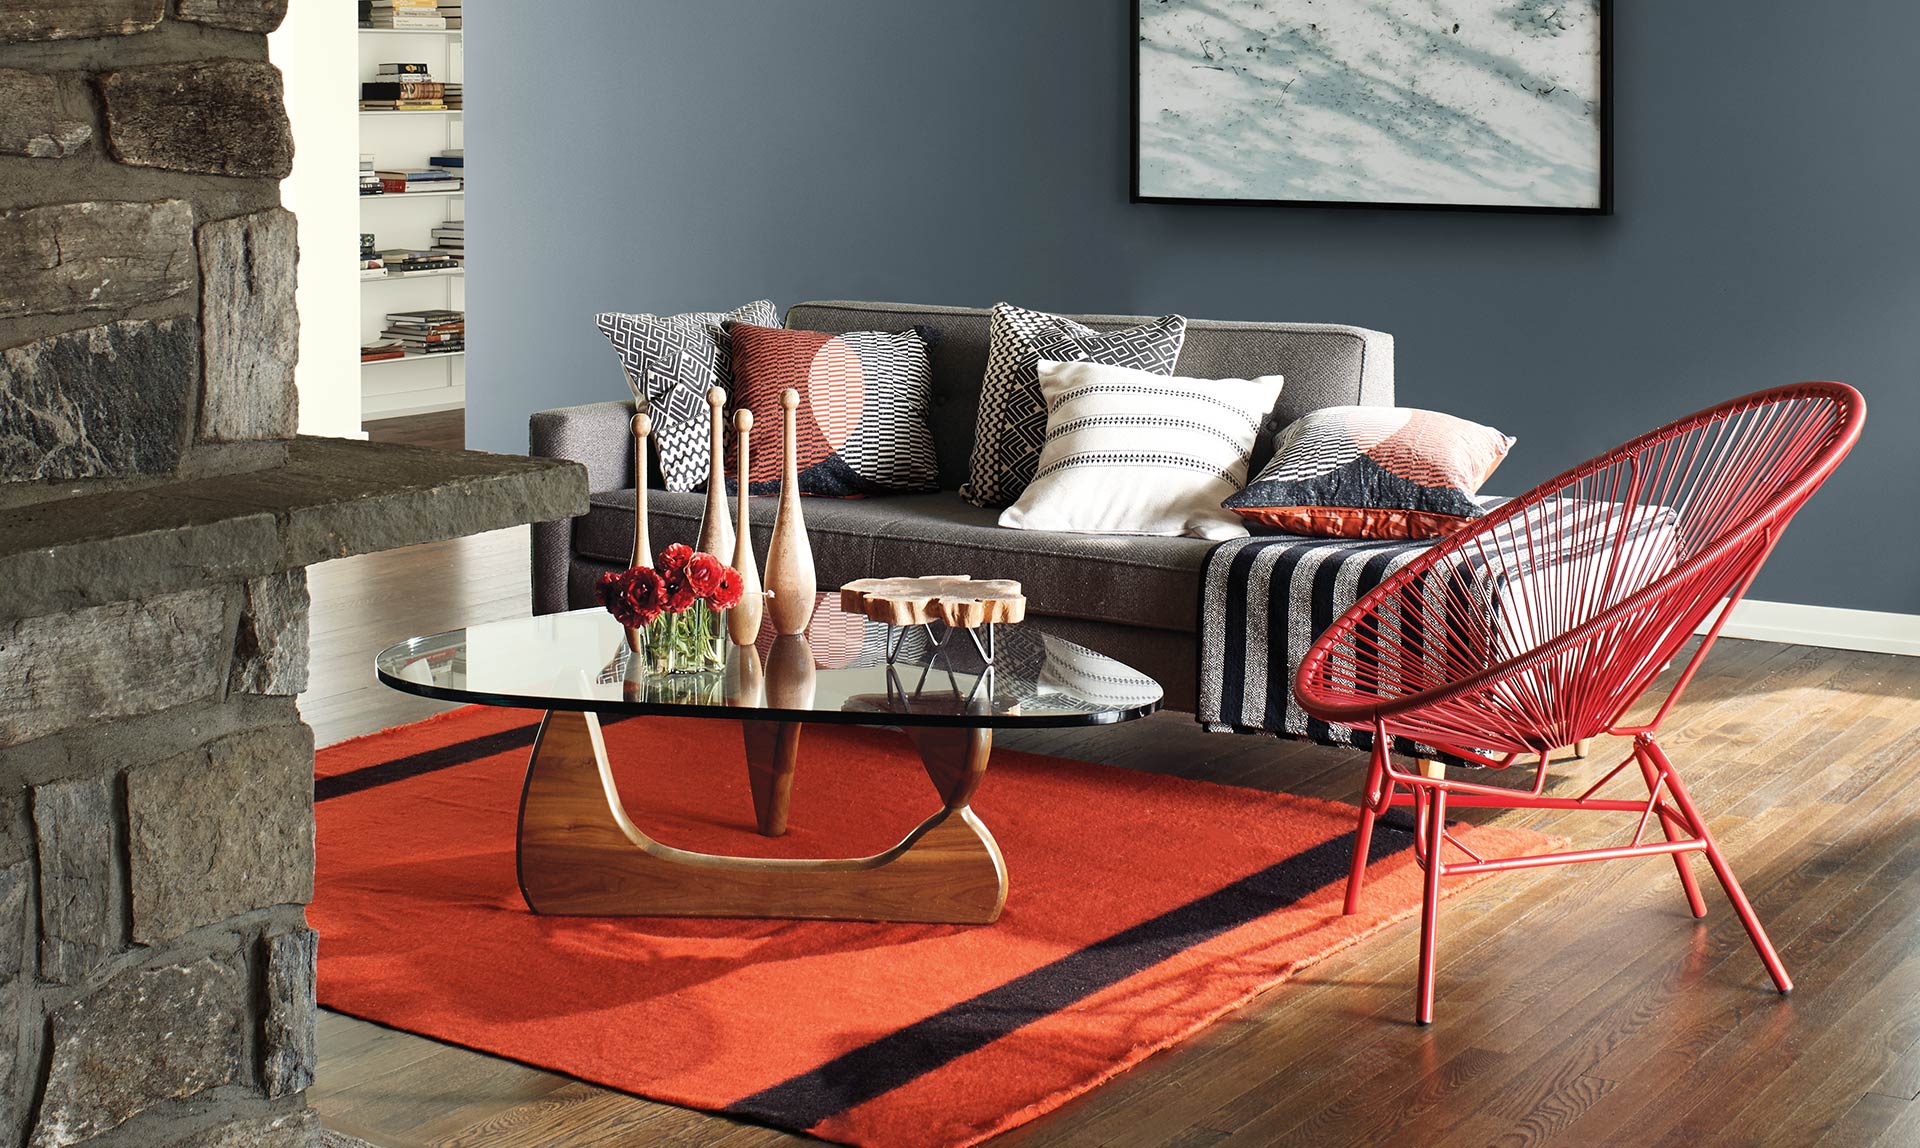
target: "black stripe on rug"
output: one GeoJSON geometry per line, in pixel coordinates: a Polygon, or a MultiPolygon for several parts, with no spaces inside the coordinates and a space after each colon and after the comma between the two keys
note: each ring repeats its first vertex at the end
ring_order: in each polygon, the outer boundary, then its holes
{"type": "MultiPolygon", "coordinates": [[[[901,1086],[1214,937],[1289,906],[1347,876],[1356,837],[1351,832],[1305,850],[1202,897],[1105,938],[988,991],[843,1054],[811,1070],[735,1102],[724,1113],[791,1129],[808,1129],[837,1114],[901,1086]]],[[[1376,827],[1369,852],[1370,864],[1411,847],[1413,835],[1383,824],[1376,827]]]]}
{"type": "MultiPolygon", "coordinates": [[[[538,721],[411,754],[339,774],[315,778],[314,797],[316,803],[356,793],[461,765],[509,750],[531,748],[538,731],[538,721]]],[[[603,727],[640,715],[602,715],[600,720],[603,727]]]]}

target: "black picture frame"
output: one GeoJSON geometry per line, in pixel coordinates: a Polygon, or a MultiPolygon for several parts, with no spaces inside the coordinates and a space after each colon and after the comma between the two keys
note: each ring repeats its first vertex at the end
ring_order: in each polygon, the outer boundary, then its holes
{"type": "Polygon", "coordinates": [[[1129,203],[1146,204],[1305,207],[1351,210],[1396,210],[1590,216],[1614,215],[1613,163],[1613,0],[1599,0],[1600,134],[1599,194],[1597,207],[1567,207],[1540,205],[1430,203],[1381,201],[1261,199],[1142,195],[1140,188],[1140,22],[1144,5],[1152,0],[1134,0],[1128,31],[1131,49],[1129,143],[1129,203]]]}

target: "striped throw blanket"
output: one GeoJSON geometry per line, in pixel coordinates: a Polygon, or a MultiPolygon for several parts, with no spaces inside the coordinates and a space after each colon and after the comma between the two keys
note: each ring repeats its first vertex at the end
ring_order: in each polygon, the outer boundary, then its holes
{"type": "MultiPolygon", "coordinates": [[[[1431,541],[1368,541],[1277,535],[1229,540],[1211,551],[1203,578],[1197,719],[1212,731],[1284,735],[1327,745],[1371,749],[1372,732],[1324,723],[1302,711],[1291,688],[1300,663],[1313,641],[1361,597],[1434,545],[1431,541]]],[[[1393,610],[1382,616],[1404,630],[1408,657],[1421,657],[1421,638],[1441,631],[1442,597],[1472,603],[1472,638],[1482,657],[1497,661],[1534,647],[1579,621],[1577,601],[1593,613],[1670,570],[1679,557],[1674,514],[1668,507],[1627,507],[1617,503],[1551,499],[1528,510],[1430,576],[1430,608],[1403,619],[1393,610]]],[[[1396,738],[1393,752],[1452,761],[1460,760],[1427,746],[1396,738]]],[[[1481,499],[1488,510],[1505,499],[1481,499]]]]}
{"type": "MultiPolygon", "coordinates": [[[[1210,731],[1269,734],[1309,739],[1320,744],[1371,748],[1371,732],[1332,725],[1305,714],[1294,697],[1292,682],[1302,659],[1316,637],[1367,592],[1433,545],[1427,541],[1365,541],[1287,536],[1259,536],[1226,541],[1211,552],[1203,578],[1197,718],[1210,731]]],[[[1408,744],[1394,746],[1396,752],[1433,757],[1433,748],[1408,744]]]]}

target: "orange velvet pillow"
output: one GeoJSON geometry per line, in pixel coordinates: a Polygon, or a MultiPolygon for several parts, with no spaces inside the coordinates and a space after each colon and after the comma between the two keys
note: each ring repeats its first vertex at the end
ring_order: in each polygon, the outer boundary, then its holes
{"type": "Polygon", "coordinates": [[[1315,410],[1287,427],[1279,436],[1274,457],[1245,488],[1221,504],[1249,521],[1293,534],[1366,539],[1422,539],[1449,535],[1483,513],[1473,496],[1505,457],[1514,440],[1498,430],[1439,412],[1402,408],[1347,406],[1315,410]]]}

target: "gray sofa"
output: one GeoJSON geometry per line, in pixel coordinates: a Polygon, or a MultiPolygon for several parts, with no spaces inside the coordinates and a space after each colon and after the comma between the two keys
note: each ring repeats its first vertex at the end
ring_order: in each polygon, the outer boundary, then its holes
{"type": "MultiPolygon", "coordinates": [[[[1029,614],[1054,633],[1128,663],[1162,682],[1169,707],[1192,710],[1195,693],[1198,607],[1203,564],[1214,543],[1198,539],[1020,531],[997,526],[997,510],[970,507],[954,493],[965,477],[987,351],[989,314],[986,310],[865,302],[809,302],[789,309],[787,327],[832,332],[926,328],[931,331],[933,370],[932,421],[943,489],[940,493],[860,500],[806,499],[805,516],[821,588],[868,576],[951,573],[1019,579],[1029,597],[1029,614]]],[[[633,541],[634,471],[629,422],[635,405],[625,400],[537,412],[530,420],[530,454],[582,462],[589,474],[590,509],[583,517],[533,526],[534,611],[548,613],[594,605],[593,582],[605,571],[624,567],[633,541]]],[[[1349,325],[1190,321],[1176,373],[1195,378],[1242,378],[1278,374],[1287,380],[1276,412],[1283,425],[1316,408],[1339,405],[1394,405],[1393,340],[1386,334],[1349,325]]],[[[649,490],[649,531],[654,547],[696,540],[704,495],[649,490]]],[[[776,500],[763,497],[753,511],[756,551],[764,559],[776,500]]],[[[1135,325],[1141,316],[1073,316],[1096,330],[1135,325]]]]}

